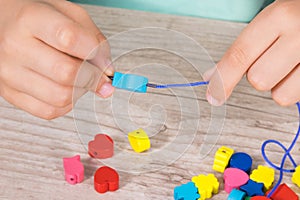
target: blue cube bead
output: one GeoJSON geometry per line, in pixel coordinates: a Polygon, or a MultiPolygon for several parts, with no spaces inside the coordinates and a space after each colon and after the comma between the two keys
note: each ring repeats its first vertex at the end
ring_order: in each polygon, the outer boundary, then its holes
{"type": "Polygon", "coordinates": [[[233,189],[230,193],[227,199],[228,200],[242,200],[246,197],[246,193],[242,191],[235,189],[233,189]]]}
{"type": "Polygon", "coordinates": [[[112,83],[112,87],[113,86],[117,88],[135,92],[146,93],[148,80],[146,77],[138,75],[132,74],[124,74],[119,72],[115,72],[114,75],[112,83]]]}

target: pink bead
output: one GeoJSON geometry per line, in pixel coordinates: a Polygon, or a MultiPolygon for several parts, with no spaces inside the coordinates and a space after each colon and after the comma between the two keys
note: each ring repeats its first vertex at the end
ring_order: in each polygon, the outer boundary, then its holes
{"type": "Polygon", "coordinates": [[[244,171],[237,168],[227,168],[224,172],[225,190],[228,194],[229,193],[234,189],[239,189],[239,187],[247,183],[249,179],[249,175],[245,172],[244,171]]]}
{"type": "Polygon", "coordinates": [[[84,167],[80,160],[80,156],[78,155],[76,155],[76,156],[68,158],[63,158],[63,162],[65,175],[65,179],[68,183],[72,184],[76,184],[82,182],[84,178],[84,167]]]}

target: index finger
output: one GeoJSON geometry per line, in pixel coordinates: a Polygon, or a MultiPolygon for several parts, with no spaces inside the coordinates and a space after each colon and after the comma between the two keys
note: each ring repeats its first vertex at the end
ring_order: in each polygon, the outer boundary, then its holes
{"type": "Polygon", "coordinates": [[[110,47],[106,38],[99,29],[88,14],[81,6],[68,1],[61,1],[60,3],[56,5],[56,8],[62,12],[62,13],[78,23],[87,29],[93,32],[96,37],[98,40],[98,47],[95,51],[96,56],[90,62],[99,67],[104,71],[107,76],[112,76],[114,73],[114,69],[112,65],[111,66],[112,61],[111,60],[110,47]]]}
{"type": "Polygon", "coordinates": [[[20,16],[32,35],[50,46],[54,47],[58,50],[70,55],[81,59],[85,59],[92,56],[90,54],[94,48],[96,48],[98,44],[98,40],[96,36],[90,31],[84,28],[79,24],[55,9],[55,8],[48,4],[40,3],[33,3],[35,4],[30,4],[24,7],[20,16]]]}
{"type": "Polygon", "coordinates": [[[242,78],[248,69],[276,40],[279,36],[279,32],[277,23],[270,13],[270,11],[274,5],[271,5],[258,15],[243,31],[217,64],[216,69],[210,78],[210,81],[207,92],[207,100],[213,105],[222,105],[231,94],[234,88],[242,78]]]}

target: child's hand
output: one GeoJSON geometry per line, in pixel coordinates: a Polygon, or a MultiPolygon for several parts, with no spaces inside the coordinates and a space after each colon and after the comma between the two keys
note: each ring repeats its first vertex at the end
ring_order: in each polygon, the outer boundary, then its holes
{"type": "Polygon", "coordinates": [[[86,89],[94,90],[99,96],[106,97],[110,96],[113,92],[113,88],[109,82],[108,75],[113,75],[113,69],[110,65],[110,50],[105,38],[87,14],[81,7],[64,0],[0,0],[0,92],[1,96],[14,105],[36,116],[47,119],[55,118],[63,115],[72,109],[72,99],[73,87],[76,87],[78,91],[86,92],[86,89]],[[82,68],[81,79],[75,83],[76,75],[84,58],[95,58],[91,61],[94,65],[82,68]],[[102,48],[92,55],[90,55],[91,51],[102,42],[102,48]]]}
{"type": "Polygon", "coordinates": [[[243,31],[221,60],[217,65],[217,70],[211,70],[205,73],[204,78],[210,81],[209,88],[207,92],[207,98],[210,103],[214,105],[220,105],[224,103],[226,99],[230,96],[234,88],[246,72],[248,79],[252,86],[258,90],[266,91],[271,90],[273,99],[279,104],[285,106],[293,104],[300,100],[300,8],[300,0],[278,0],[260,13],[243,31]]]}

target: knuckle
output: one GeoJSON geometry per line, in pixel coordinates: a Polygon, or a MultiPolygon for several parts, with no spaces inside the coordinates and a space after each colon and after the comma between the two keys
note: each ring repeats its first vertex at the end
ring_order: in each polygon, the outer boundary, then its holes
{"type": "Polygon", "coordinates": [[[0,85],[0,97],[4,97],[4,94],[3,87],[4,86],[0,85]]]}
{"type": "Polygon", "coordinates": [[[61,110],[60,110],[59,114],[58,112],[59,117],[64,115],[68,113],[73,109],[73,105],[72,104],[65,107],[61,110]]]}
{"type": "Polygon", "coordinates": [[[271,86],[270,85],[266,83],[265,79],[260,77],[256,74],[248,73],[247,76],[248,82],[256,89],[260,91],[267,91],[271,89],[271,86]]]}
{"type": "Polygon", "coordinates": [[[51,106],[47,107],[49,108],[43,109],[44,112],[40,115],[38,116],[46,120],[52,120],[56,118],[60,117],[64,115],[72,110],[72,105],[69,105],[63,108],[58,108],[51,106]]]}
{"type": "Polygon", "coordinates": [[[77,74],[77,68],[75,63],[69,62],[64,62],[56,64],[55,69],[55,75],[57,76],[59,83],[70,86],[74,84],[75,78],[77,74]]]}
{"type": "Polygon", "coordinates": [[[55,105],[60,107],[64,107],[72,103],[72,91],[71,87],[65,87],[61,86],[58,90],[56,94],[57,94],[57,97],[55,101],[55,105]]]}
{"type": "Polygon", "coordinates": [[[0,68],[0,79],[3,79],[1,80],[6,81],[10,79],[11,78],[11,74],[10,70],[12,69],[8,69],[11,67],[7,67],[4,63],[3,66],[1,63],[0,68]]]}
{"type": "Polygon", "coordinates": [[[86,21],[88,20],[92,21],[89,14],[86,9],[85,9],[81,6],[79,4],[75,4],[71,2],[66,1],[65,3],[68,10],[71,10],[69,11],[76,13],[79,17],[80,15],[80,17],[82,21],[86,21]]]}
{"type": "Polygon", "coordinates": [[[244,50],[236,45],[232,47],[231,47],[227,53],[228,57],[229,65],[233,66],[238,68],[247,66],[247,56],[244,50]]]}
{"type": "Polygon", "coordinates": [[[275,7],[274,8],[273,12],[274,16],[282,16],[280,17],[289,16],[290,14],[290,13],[294,6],[292,1],[278,1],[275,7]]]}
{"type": "Polygon", "coordinates": [[[0,79],[4,79],[2,78],[6,77],[5,75],[6,71],[5,73],[6,69],[5,71],[4,67],[2,63],[0,63],[0,79]]]}
{"type": "Polygon", "coordinates": [[[62,47],[64,49],[69,50],[73,50],[75,47],[77,43],[78,35],[77,37],[76,29],[73,23],[71,23],[67,22],[69,23],[60,24],[57,29],[56,34],[57,39],[59,43],[62,47]]]}
{"type": "Polygon", "coordinates": [[[33,2],[29,2],[25,4],[20,9],[17,14],[17,18],[16,18],[19,23],[20,21],[20,24],[22,24],[27,21],[30,17],[31,16],[39,10],[42,5],[41,3],[33,2]]]}
{"type": "Polygon", "coordinates": [[[300,23],[299,26],[299,32],[298,30],[297,35],[294,36],[295,40],[296,41],[292,44],[295,46],[291,47],[298,50],[300,49],[300,38],[299,40],[298,36],[300,33],[300,23]]]}
{"type": "Polygon", "coordinates": [[[46,120],[50,120],[54,119],[58,117],[57,112],[58,114],[57,110],[58,109],[54,107],[50,107],[42,110],[45,112],[42,113],[40,117],[46,120]]]}
{"type": "Polygon", "coordinates": [[[2,33],[2,37],[0,39],[0,56],[7,57],[9,55],[11,55],[14,50],[12,49],[19,49],[17,48],[16,47],[16,43],[12,38],[12,36],[10,36],[6,33],[2,33]]]}
{"type": "Polygon", "coordinates": [[[99,31],[96,35],[96,37],[99,43],[100,42],[102,44],[100,45],[104,47],[101,47],[105,49],[110,49],[110,46],[107,39],[101,31],[99,29],[99,31]]]}
{"type": "Polygon", "coordinates": [[[1,55],[6,54],[9,52],[10,46],[8,43],[9,43],[6,37],[4,37],[0,39],[0,47],[1,55]]]}
{"type": "Polygon", "coordinates": [[[277,91],[272,91],[272,97],[275,102],[281,106],[289,106],[293,104],[292,99],[285,94],[282,93],[277,91]]]}
{"type": "Polygon", "coordinates": [[[88,13],[84,8],[77,4],[72,3],[71,6],[72,4],[72,8],[70,8],[80,16],[84,17],[88,17],[90,15],[88,13]]]}
{"type": "Polygon", "coordinates": [[[36,9],[32,7],[35,7],[36,4],[29,3],[25,5],[19,10],[17,17],[17,20],[21,22],[22,22],[27,19],[27,18],[29,14],[30,13],[35,12],[36,9]]]}
{"type": "Polygon", "coordinates": [[[276,23],[280,23],[286,28],[295,28],[295,24],[299,26],[300,24],[299,20],[295,20],[299,13],[297,9],[294,9],[299,5],[295,5],[295,3],[299,3],[295,1],[279,1],[277,2],[276,2],[271,16],[272,16],[275,21],[276,19],[276,23]],[[280,17],[280,18],[278,17],[279,15],[280,17]],[[280,22],[277,21],[279,20],[280,22]]]}
{"type": "Polygon", "coordinates": [[[19,103],[14,100],[17,98],[17,97],[15,93],[11,92],[11,88],[10,90],[9,86],[5,85],[1,85],[0,88],[1,93],[1,97],[2,97],[8,102],[16,106],[20,105],[21,104],[17,104],[19,103]]]}

